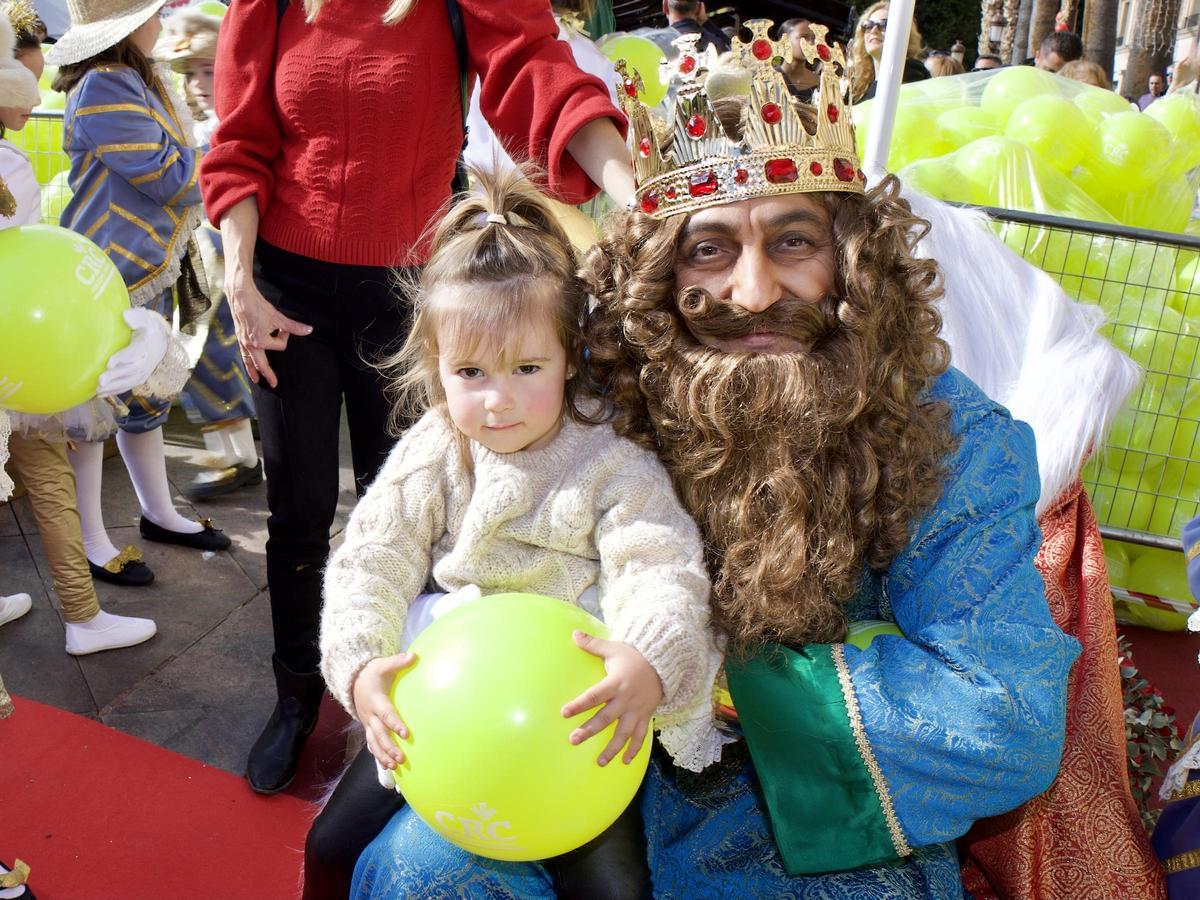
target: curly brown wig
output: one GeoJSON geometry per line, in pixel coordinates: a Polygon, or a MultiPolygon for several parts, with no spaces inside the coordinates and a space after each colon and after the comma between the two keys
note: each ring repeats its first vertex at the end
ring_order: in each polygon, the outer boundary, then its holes
{"type": "Polygon", "coordinates": [[[730,312],[699,288],[676,285],[675,268],[686,215],[659,221],[635,212],[613,222],[589,256],[587,277],[596,301],[586,334],[593,377],[606,387],[616,406],[616,430],[660,453],[685,504],[702,528],[714,581],[714,616],[737,650],[772,641],[794,645],[841,640],[846,630],[845,609],[868,565],[882,571],[909,541],[912,520],[941,496],[945,457],[954,446],[947,406],[923,401],[923,393],[949,365],[949,348],[938,336],[942,324],[934,304],[940,293],[936,263],[912,257],[912,248],[928,228],[899,196],[899,182],[890,177],[865,196],[838,194],[810,195],[828,216],[837,269],[834,294],[799,318],[796,329],[812,347],[807,352],[776,355],[722,352],[696,339],[730,312]]]}

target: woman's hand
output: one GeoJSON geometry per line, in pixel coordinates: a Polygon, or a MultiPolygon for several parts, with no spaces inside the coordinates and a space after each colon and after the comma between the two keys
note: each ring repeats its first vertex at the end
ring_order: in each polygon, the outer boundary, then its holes
{"type": "Polygon", "coordinates": [[[258,232],[259,214],[255,197],[247,197],[230,208],[221,219],[220,228],[226,261],[225,290],[234,321],[241,355],[249,376],[256,384],[262,376],[273,389],[279,382],[267,359],[267,351],[285,350],[289,335],[306,336],[312,332],[312,326],[292,320],[278,311],[258,290],[253,279],[253,254],[258,232]]]}
{"type": "Polygon", "coordinates": [[[662,684],[654,668],[633,646],[619,641],[605,640],[576,630],[573,636],[577,645],[587,652],[604,659],[607,676],[562,708],[562,717],[569,718],[602,704],[602,709],[570,734],[570,743],[577,745],[598,733],[614,721],[618,722],[614,735],[598,758],[599,765],[604,766],[628,743],[623,760],[628,765],[639,751],[650,727],[651,717],[662,698],[662,684]]]}
{"type": "Polygon", "coordinates": [[[305,336],[312,332],[311,326],[293,320],[279,312],[258,290],[248,269],[241,266],[227,264],[225,290],[230,305],[242,358],[250,379],[257,383],[262,376],[273,389],[279,382],[267,359],[267,350],[280,351],[285,349],[290,335],[305,336]]]}
{"type": "Polygon", "coordinates": [[[390,700],[389,691],[396,674],[414,663],[417,657],[409,652],[370,660],[360,671],[351,686],[356,718],[364,726],[368,750],[384,769],[393,770],[406,759],[393,738],[393,732],[401,738],[410,736],[407,728],[390,700]]]}

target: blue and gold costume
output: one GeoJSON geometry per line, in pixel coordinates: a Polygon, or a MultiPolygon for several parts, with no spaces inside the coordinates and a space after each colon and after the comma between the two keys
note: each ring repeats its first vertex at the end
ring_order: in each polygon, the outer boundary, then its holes
{"type": "MultiPolygon", "coordinates": [[[[953,369],[933,384],[928,397],[949,403],[958,446],[949,459],[942,497],[914,525],[910,543],[883,573],[866,576],[849,609],[851,620],[881,619],[896,622],[904,636],[878,636],[865,651],[849,645],[807,645],[798,651],[773,645],[740,664],[726,663],[731,688],[755,763],[775,781],[765,793],[743,750],[699,776],[685,776],[656,760],[648,776],[642,804],[655,896],[683,898],[750,896],[822,898],[962,897],[954,840],[976,820],[1012,809],[1049,787],[1057,772],[1064,740],[1067,676],[1079,646],[1053,623],[1034,558],[1041,540],[1034,512],[1039,485],[1032,433],[953,369]],[[762,729],[783,737],[783,757],[753,739],[762,729]],[[773,819],[781,795],[793,820],[773,819]],[[775,838],[787,833],[786,853],[775,838]]],[[[448,897],[553,897],[552,883],[543,866],[481,860],[443,841],[406,807],[365,851],[355,872],[355,897],[429,896],[443,886],[448,897]]]]}
{"type": "MultiPolygon", "coordinates": [[[[185,128],[159,78],[149,87],[134,69],[119,64],[92,67],[68,94],[65,115],[64,148],[71,160],[69,182],[73,195],[63,212],[60,224],[92,239],[116,265],[128,289],[133,306],[150,306],[170,320],[173,310],[173,289],[199,217],[200,194],[197,182],[201,155],[185,137],[185,128]]],[[[147,431],[164,423],[170,404],[164,399],[121,397],[131,411],[119,423],[127,431],[147,431]]],[[[104,434],[74,435],[94,439],[104,434]]]]}

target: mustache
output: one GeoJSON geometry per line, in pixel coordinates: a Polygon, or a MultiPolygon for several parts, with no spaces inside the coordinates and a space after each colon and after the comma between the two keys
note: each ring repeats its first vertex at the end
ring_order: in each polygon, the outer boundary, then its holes
{"type": "Polygon", "coordinates": [[[837,314],[838,302],[836,298],[828,295],[816,302],[784,297],[761,312],[752,312],[734,303],[717,301],[705,290],[694,286],[682,290],[676,305],[689,330],[696,338],[734,339],[757,333],[778,333],[813,346],[839,329],[842,325],[837,314]]]}

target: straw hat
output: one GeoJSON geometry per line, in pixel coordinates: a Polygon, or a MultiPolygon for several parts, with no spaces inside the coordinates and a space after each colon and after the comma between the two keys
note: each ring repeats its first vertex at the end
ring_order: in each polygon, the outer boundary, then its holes
{"type": "Polygon", "coordinates": [[[37,81],[32,72],[14,57],[14,50],[16,42],[15,34],[8,16],[0,8],[0,107],[36,107],[41,101],[37,81]]]}
{"type": "Polygon", "coordinates": [[[46,63],[61,66],[81,62],[113,46],[132,33],[160,10],[167,0],[66,0],[71,20],[71,26],[46,54],[46,63]]]}
{"type": "Polygon", "coordinates": [[[171,64],[173,68],[185,68],[187,60],[215,60],[218,34],[222,19],[191,6],[175,13],[163,20],[164,29],[155,49],[154,56],[156,60],[171,64]]]}

